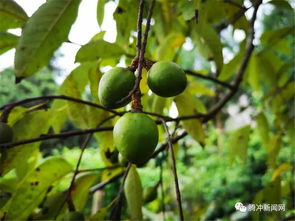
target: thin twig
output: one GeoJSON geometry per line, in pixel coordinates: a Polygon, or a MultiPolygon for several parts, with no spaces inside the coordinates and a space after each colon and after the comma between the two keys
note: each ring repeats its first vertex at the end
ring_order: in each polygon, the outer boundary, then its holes
{"type": "Polygon", "coordinates": [[[123,114],[121,113],[105,107],[101,105],[88,101],[83,100],[76,98],[63,95],[50,95],[48,96],[43,96],[30,98],[22,100],[12,103],[0,107],[0,110],[9,111],[15,107],[18,106],[36,101],[43,100],[52,100],[57,99],[66,100],[74,102],[83,104],[97,108],[107,111],[120,116],[123,114]]]}
{"type": "Polygon", "coordinates": [[[182,206],[181,195],[179,186],[177,173],[176,162],[174,151],[172,143],[172,137],[169,131],[169,129],[165,121],[165,120],[162,119],[163,124],[165,131],[167,135],[167,141],[169,149],[171,155],[172,163],[172,168],[174,179],[175,187],[176,191],[176,195],[179,212],[179,217],[181,221],[185,220],[184,219],[182,206]]]}
{"type": "Polygon", "coordinates": [[[160,166],[160,182],[161,198],[161,204],[162,208],[163,218],[164,221],[166,220],[165,215],[166,217],[165,212],[166,214],[165,201],[164,187],[163,178],[163,166],[161,161],[160,166]]]}
{"type": "MultiPolygon", "coordinates": [[[[122,168],[124,166],[117,165],[115,166],[104,167],[98,168],[82,169],[81,169],[77,171],[78,173],[93,172],[112,169],[122,168]]],[[[74,172],[77,170],[72,171],[74,172]]]]}
{"type": "Polygon", "coordinates": [[[232,85],[233,89],[220,100],[206,115],[206,117],[202,120],[205,121],[205,122],[209,120],[219,112],[225,105],[236,93],[238,89],[241,82],[242,82],[244,73],[250,59],[252,53],[254,49],[253,41],[255,36],[253,35],[255,34],[254,29],[254,24],[256,19],[257,13],[259,6],[262,2],[262,0],[259,0],[255,2],[253,15],[250,21],[250,25],[248,37],[246,45],[246,49],[242,62],[234,79],[232,85]]]}
{"type": "Polygon", "coordinates": [[[0,143],[0,148],[4,147],[5,148],[9,148],[25,144],[37,142],[46,140],[60,138],[64,138],[86,134],[99,132],[106,131],[112,131],[113,129],[113,127],[103,127],[101,128],[95,128],[79,130],[75,130],[66,132],[64,132],[57,134],[51,134],[41,135],[40,137],[27,139],[18,141],[1,144],[0,143]]]}
{"type": "Polygon", "coordinates": [[[184,70],[184,72],[188,75],[194,76],[200,78],[211,81],[215,83],[219,84],[227,88],[232,90],[233,88],[233,86],[225,82],[219,80],[213,77],[207,75],[203,75],[199,73],[189,70],[184,70]]]}

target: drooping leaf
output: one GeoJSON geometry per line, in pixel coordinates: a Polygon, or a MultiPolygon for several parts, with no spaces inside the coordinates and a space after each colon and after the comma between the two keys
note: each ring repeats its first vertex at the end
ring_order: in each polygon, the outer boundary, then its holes
{"type": "Polygon", "coordinates": [[[19,37],[10,33],[6,32],[4,32],[0,31],[0,55],[9,50],[15,47],[19,38],[19,37]]]}
{"type": "Polygon", "coordinates": [[[114,43],[110,43],[101,39],[93,41],[92,41],[85,45],[81,47],[77,53],[75,61],[77,62],[94,61],[98,60],[100,58],[116,58],[118,59],[124,52],[124,50],[120,47],[114,43]]]}
{"type": "Polygon", "coordinates": [[[213,90],[196,80],[189,80],[189,83],[187,87],[189,89],[187,89],[191,94],[198,95],[202,95],[215,96],[215,94],[214,90],[213,90]]]}
{"type": "Polygon", "coordinates": [[[28,18],[28,17],[25,11],[13,0],[0,0],[0,30],[4,31],[8,29],[17,28],[21,27],[24,23],[25,24],[28,18]]]}
{"type": "Polygon", "coordinates": [[[97,21],[99,26],[101,26],[103,21],[104,15],[104,9],[105,3],[108,1],[104,0],[98,0],[97,7],[97,21]]]}
{"type": "MultiPolygon", "coordinates": [[[[197,108],[195,99],[187,90],[180,95],[179,95],[175,98],[175,102],[179,113],[179,116],[185,116],[194,115],[200,113],[202,113],[197,108]]],[[[205,139],[205,134],[201,121],[198,119],[188,119],[190,120],[185,120],[181,122],[181,123],[188,133],[197,141],[202,145],[204,145],[205,139]]]]}
{"type": "Polygon", "coordinates": [[[64,192],[58,192],[55,194],[47,197],[46,200],[43,205],[42,211],[41,212],[35,215],[34,219],[39,220],[54,220],[57,215],[62,213],[66,208],[66,203],[61,210],[60,209],[66,198],[67,192],[63,191],[64,192]]]}
{"type": "MultiPolygon", "coordinates": [[[[88,82],[88,76],[89,70],[93,67],[93,63],[83,63],[71,72],[69,76],[67,77],[63,83],[60,88],[60,93],[68,96],[76,98],[81,99],[82,93],[84,92],[86,85],[88,82]]],[[[76,126],[82,128],[87,128],[88,125],[87,110],[85,105],[70,101],[64,101],[67,105],[67,109],[69,113],[71,118],[76,126]]]]}
{"type": "Polygon", "coordinates": [[[68,162],[61,158],[53,157],[46,160],[27,176],[19,185],[11,200],[7,213],[7,219],[18,220],[22,220],[27,218],[31,213],[39,204],[42,200],[48,189],[48,188],[72,170],[71,166],[68,162]]]}
{"type": "Polygon", "coordinates": [[[124,188],[124,192],[127,202],[129,211],[131,216],[131,220],[142,220],[142,215],[143,195],[142,197],[143,192],[139,175],[136,169],[136,165],[132,165],[128,173],[125,183],[124,188]]]}
{"type": "Polygon", "coordinates": [[[250,132],[251,127],[248,125],[232,132],[229,139],[228,143],[228,147],[229,161],[231,163],[237,158],[238,158],[244,163],[246,163],[247,159],[247,154],[248,144],[250,132]]]}
{"type": "Polygon", "coordinates": [[[269,126],[266,118],[264,114],[262,113],[261,113],[256,117],[257,127],[258,131],[261,138],[264,143],[265,147],[266,145],[266,148],[269,140],[269,126]]]}
{"type": "Polygon", "coordinates": [[[15,62],[16,76],[19,78],[27,77],[33,74],[47,64],[52,56],[54,51],[66,40],[71,26],[76,18],[79,4],[81,0],[50,0],[41,6],[29,19],[24,28],[16,49],[15,62]]]}
{"type": "MultiPolygon", "coordinates": [[[[47,132],[51,123],[52,115],[50,111],[39,110],[26,114],[24,118],[20,120],[13,126],[14,136],[14,141],[37,137],[38,137],[42,134],[47,132]]],[[[0,160],[0,173],[3,175],[15,168],[19,167],[23,171],[22,175],[24,175],[24,169],[26,164],[33,159],[30,157],[36,157],[33,153],[38,150],[38,146],[40,145],[40,142],[36,142],[34,143],[22,145],[7,149],[4,153],[0,160]]]]}
{"type": "Polygon", "coordinates": [[[100,175],[99,173],[88,173],[90,174],[85,174],[81,176],[80,176],[76,179],[74,188],[72,194],[72,196],[73,202],[77,211],[83,211],[84,207],[85,209],[85,204],[87,201],[90,187],[93,185],[94,181],[96,181],[100,175]]]}
{"type": "Polygon", "coordinates": [[[271,168],[275,168],[276,164],[276,159],[278,155],[282,145],[281,146],[282,140],[282,133],[280,130],[280,132],[270,138],[271,139],[269,145],[268,157],[267,162],[269,167],[271,168]]]}
{"type": "Polygon", "coordinates": [[[223,64],[222,44],[219,37],[213,28],[208,24],[206,23],[202,23],[204,24],[195,24],[193,25],[192,36],[193,40],[202,54],[203,56],[209,60],[214,60],[217,70],[221,71],[223,64]]]}

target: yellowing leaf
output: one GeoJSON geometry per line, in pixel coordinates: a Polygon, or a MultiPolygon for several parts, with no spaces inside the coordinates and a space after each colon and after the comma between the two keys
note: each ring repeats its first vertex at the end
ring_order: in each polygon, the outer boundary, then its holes
{"type": "MultiPolygon", "coordinates": [[[[195,105],[195,98],[190,94],[186,91],[180,95],[175,98],[175,102],[179,113],[179,116],[183,116],[194,115],[198,113],[199,113],[197,108],[195,105]]],[[[197,141],[202,145],[204,145],[205,139],[205,134],[201,121],[198,119],[189,119],[191,120],[187,120],[181,121],[181,123],[188,133],[197,141]]]]}
{"type": "Polygon", "coordinates": [[[198,95],[202,95],[215,96],[215,91],[207,87],[199,82],[195,80],[190,80],[188,86],[187,85],[187,90],[192,94],[198,95]]]}
{"type": "Polygon", "coordinates": [[[174,49],[178,48],[185,42],[185,38],[183,34],[179,33],[170,33],[169,35],[164,38],[160,44],[160,47],[157,49],[156,54],[156,59],[159,60],[172,60],[176,51],[174,49]]]}
{"type": "Polygon", "coordinates": [[[143,192],[141,183],[139,175],[137,172],[136,167],[135,165],[132,165],[128,173],[125,183],[124,187],[124,191],[128,206],[128,209],[131,215],[131,220],[141,220],[143,219],[142,215],[143,195],[142,197],[143,192]]]}
{"type": "Polygon", "coordinates": [[[28,175],[18,186],[10,202],[6,218],[9,220],[25,220],[39,204],[42,200],[48,188],[72,170],[71,165],[63,159],[57,157],[53,157],[46,160],[39,166],[28,175]]]}
{"type": "Polygon", "coordinates": [[[277,167],[273,173],[273,175],[271,181],[273,181],[282,173],[288,169],[292,167],[291,166],[290,163],[285,163],[281,164],[278,168],[277,167]]]}

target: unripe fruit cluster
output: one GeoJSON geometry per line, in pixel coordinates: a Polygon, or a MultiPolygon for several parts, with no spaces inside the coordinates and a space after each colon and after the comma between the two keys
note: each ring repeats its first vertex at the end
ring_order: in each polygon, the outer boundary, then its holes
{"type": "MultiPolygon", "coordinates": [[[[114,144],[123,158],[132,163],[139,165],[146,163],[155,149],[158,142],[158,131],[157,126],[151,118],[145,114],[136,112],[124,114],[116,123],[113,130],[114,144]]],[[[98,95],[102,105],[108,108],[119,108],[128,104],[131,100],[131,96],[128,96],[129,94],[135,86],[136,77],[130,70],[119,67],[115,67],[104,74],[99,83],[99,90],[98,95]]],[[[163,97],[170,97],[175,96],[183,92],[187,84],[187,79],[183,70],[175,63],[168,61],[160,61],[152,65],[149,71],[147,80],[149,88],[156,94],[163,97]]]]}

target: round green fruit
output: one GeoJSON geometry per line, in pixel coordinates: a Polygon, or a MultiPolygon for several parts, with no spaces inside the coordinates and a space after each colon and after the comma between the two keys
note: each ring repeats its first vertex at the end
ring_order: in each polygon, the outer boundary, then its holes
{"type": "Polygon", "coordinates": [[[13,132],[12,128],[8,125],[6,123],[0,122],[0,144],[11,142],[13,138],[13,132]]]}
{"type": "Polygon", "coordinates": [[[84,221],[85,219],[84,215],[83,214],[83,213],[76,211],[72,212],[70,212],[65,215],[64,217],[64,221],[84,221]]]}
{"type": "Polygon", "coordinates": [[[133,73],[127,69],[119,67],[115,67],[104,74],[103,75],[99,83],[99,89],[98,93],[99,99],[102,105],[108,108],[112,108],[113,109],[122,107],[129,103],[131,100],[131,96],[130,98],[123,101],[119,101],[123,98],[126,97],[129,93],[134,87],[135,83],[135,78],[136,80],[134,73],[133,73]]]}
{"type": "Polygon", "coordinates": [[[181,69],[181,67],[174,63],[169,61],[159,61],[153,65],[149,71],[148,76],[148,85],[151,90],[156,94],[163,97],[170,97],[175,96],[179,94],[185,90],[187,84],[187,80],[185,72],[181,69]]]}
{"type": "Polygon", "coordinates": [[[122,156],[132,163],[139,165],[146,163],[155,149],[158,142],[158,131],[157,126],[151,118],[145,114],[141,113],[126,113],[117,121],[114,127],[113,133],[114,141],[115,145],[122,156]]]}

